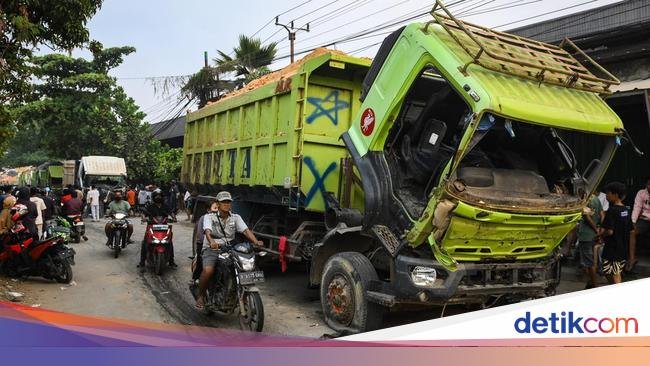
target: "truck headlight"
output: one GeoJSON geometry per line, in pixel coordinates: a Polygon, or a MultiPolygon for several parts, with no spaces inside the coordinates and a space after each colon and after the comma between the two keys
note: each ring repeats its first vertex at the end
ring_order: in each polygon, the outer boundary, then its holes
{"type": "Polygon", "coordinates": [[[421,266],[417,266],[412,269],[410,276],[412,281],[416,286],[425,287],[433,287],[435,283],[437,276],[436,270],[433,268],[421,266]]]}

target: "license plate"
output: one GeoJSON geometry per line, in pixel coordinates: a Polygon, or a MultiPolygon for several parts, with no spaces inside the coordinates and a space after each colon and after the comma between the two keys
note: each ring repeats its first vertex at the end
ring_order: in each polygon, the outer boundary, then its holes
{"type": "Polygon", "coordinates": [[[84,226],[84,223],[82,222],[75,222],[74,225],[77,226],[84,226]]]}
{"type": "Polygon", "coordinates": [[[251,272],[245,272],[239,273],[239,281],[241,285],[246,285],[255,283],[264,282],[264,275],[263,271],[255,271],[251,272]]]}
{"type": "Polygon", "coordinates": [[[155,231],[166,231],[168,229],[168,225],[164,224],[155,224],[157,225],[152,225],[152,229],[155,231]]]}

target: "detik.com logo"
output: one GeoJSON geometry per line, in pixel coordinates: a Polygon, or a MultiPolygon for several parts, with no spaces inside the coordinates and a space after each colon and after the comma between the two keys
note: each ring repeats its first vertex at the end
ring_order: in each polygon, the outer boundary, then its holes
{"type": "Polygon", "coordinates": [[[581,334],[585,333],[624,334],[638,334],[639,324],[637,319],[633,317],[606,317],[600,318],[594,317],[576,316],[573,311],[563,311],[558,314],[553,312],[547,317],[532,317],[530,312],[526,312],[524,316],[516,319],[514,323],[514,327],[517,332],[521,334],[529,334],[533,333],[542,334],[549,332],[555,334],[581,334]]]}

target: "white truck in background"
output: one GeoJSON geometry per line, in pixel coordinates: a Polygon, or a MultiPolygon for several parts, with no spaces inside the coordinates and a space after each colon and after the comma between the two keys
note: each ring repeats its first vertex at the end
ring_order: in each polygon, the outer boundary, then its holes
{"type": "Polygon", "coordinates": [[[125,159],[111,156],[83,156],[80,161],[77,170],[76,183],[85,190],[91,186],[95,186],[110,189],[118,187],[125,187],[127,174],[125,159]]]}

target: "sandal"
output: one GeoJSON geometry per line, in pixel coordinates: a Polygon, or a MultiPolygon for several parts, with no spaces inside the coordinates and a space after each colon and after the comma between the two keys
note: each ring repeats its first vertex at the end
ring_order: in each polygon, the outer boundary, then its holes
{"type": "Polygon", "coordinates": [[[195,308],[199,310],[204,310],[205,308],[204,300],[197,300],[195,304],[195,308]]]}

